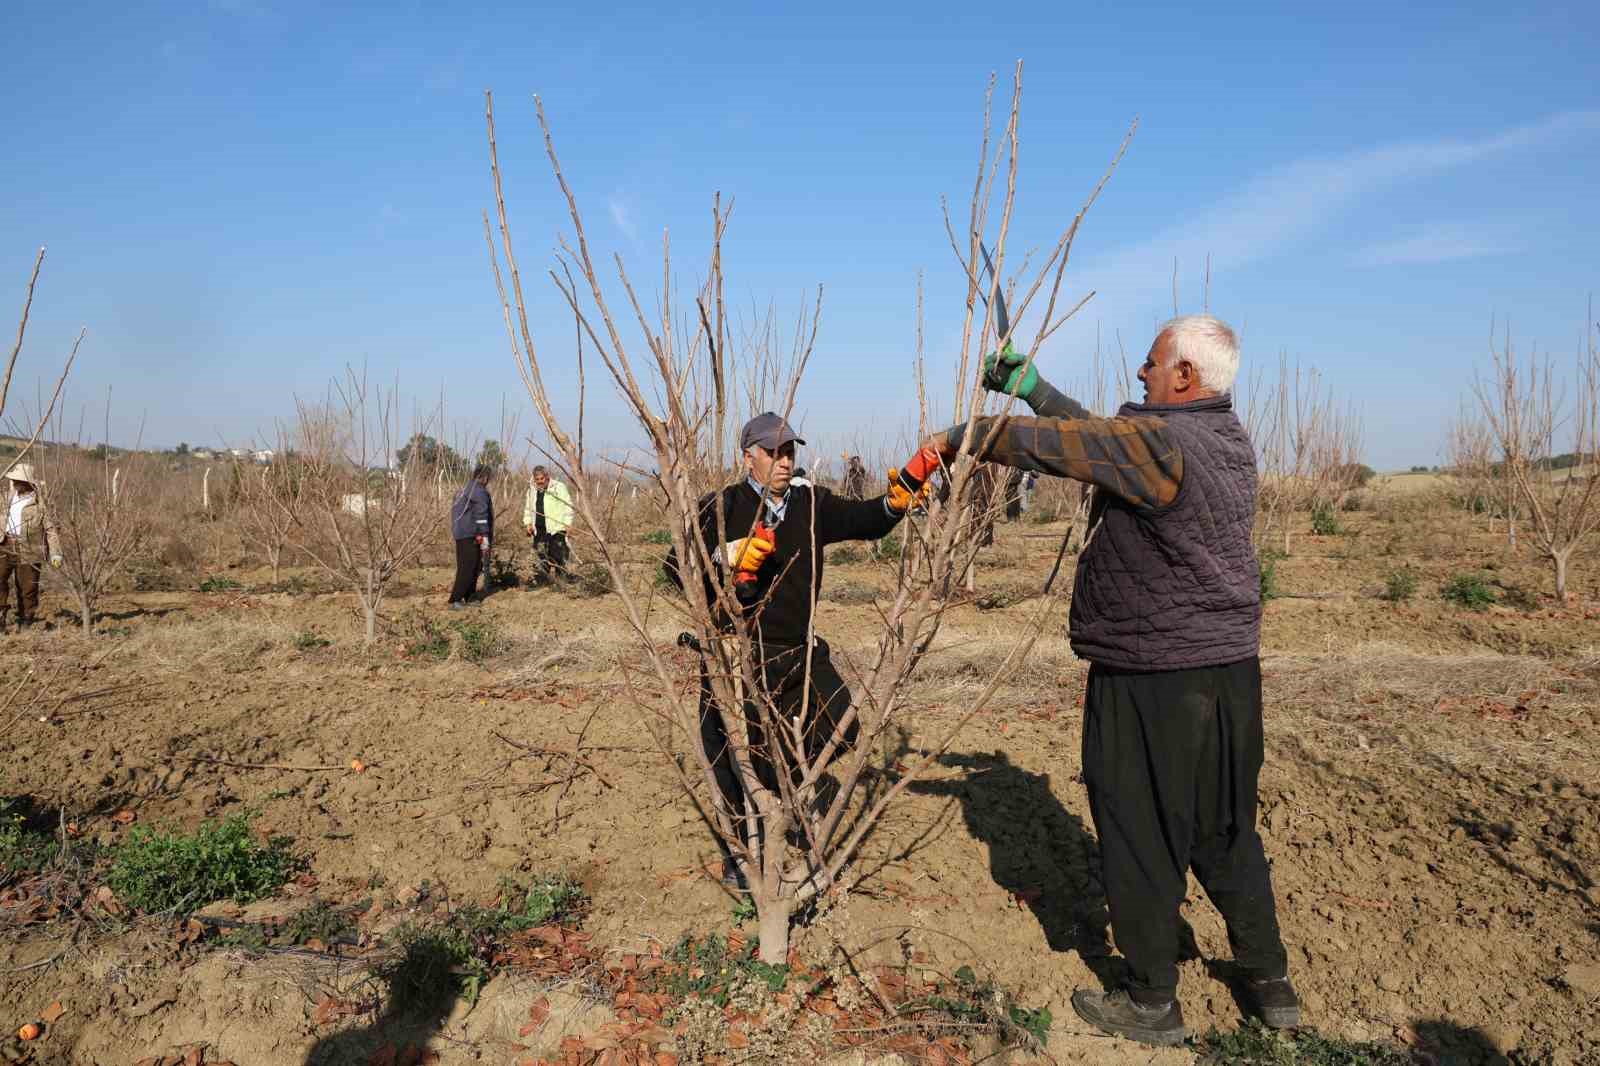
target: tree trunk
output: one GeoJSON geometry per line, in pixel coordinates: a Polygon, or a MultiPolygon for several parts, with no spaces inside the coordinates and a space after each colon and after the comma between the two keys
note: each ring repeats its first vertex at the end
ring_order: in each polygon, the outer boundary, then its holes
{"type": "Polygon", "coordinates": [[[90,635],[92,631],[93,614],[91,600],[86,596],[80,596],[79,601],[82,627],[85,635],[90,635]]]}
{"type": "Polygon", "coordinates": [[[1564,550],[1550,553],[1554,566],[1556,595],[1557,599],[1562,605],[1566,605],[1568,601],[1566,585],[1567,581],[1567,568],[1570,548],[1564,550]]]}
{"type": "Polygon", "coordinates": [[[758,901],[759,945],[759,954],[761,961],[770,965],[781,965],[787,962],[791,921],[790,906],[788,901],[773,900],[765,903],[758,901]]]}
{"type": "Polygon", "coordinates": [[[270,558],[272,577],[272,584],[278,585],[280,574],[280,563],[282,551],[282,546],[280,545],[271,552],[270,558]]]}

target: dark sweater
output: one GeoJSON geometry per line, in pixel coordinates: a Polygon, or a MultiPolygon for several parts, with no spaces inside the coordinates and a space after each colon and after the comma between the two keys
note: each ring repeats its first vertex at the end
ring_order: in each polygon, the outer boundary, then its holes
{"type": "Polygon", "coordinates": [[[473,479],[457,495],[453,502],[451,514],[452,524],[452,536],[456,539],[468,539],[481,535],[493,537],[493,505],[491,496],[486,486],[473,479]]]}
{"type": "MultiPolygon", "coordinates": [[[[764,643],[780,646],[803,646],[810,628],[813,592],[820,594],[824,567],[823,548],[845,540],[875,540],[889,533],[901,518],[887,510],[883,496],[862,500],[844,498],[821,486],[791,486],[784,518],[775,531],[775,551],[764,561],[744,609],[747,616],[755,616],[757,635],[764,643]]],[[[708,494],[699,501],[701,536],[715,563],[721,544],[738,540],[749,534],[761,503],[758,493],[746,480],[721,489],[726,539],[718,541],[716,494],[708,494]]],[[[681,588],[683,584],[674,547],[665,560],[666,573],[681,588]]],[[[705,593],[709,602],[715,602],[715,590],[708,584],[705,593]]]]}

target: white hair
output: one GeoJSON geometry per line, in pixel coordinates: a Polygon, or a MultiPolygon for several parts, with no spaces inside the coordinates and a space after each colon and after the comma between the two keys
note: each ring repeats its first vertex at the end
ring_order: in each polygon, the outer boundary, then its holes
{"type": "Polygon", "coordinates": [[[1167,336],[1175,359],[1189,362],[1197,372],[1202,386],[1218,393],[1230,392],[1236,377],[1239,363],[1238,341],[1233,329],[1217,318],[1207,315],[1190,315],[1173,318],[1163,325],[1157,337],[1167,336]]]}

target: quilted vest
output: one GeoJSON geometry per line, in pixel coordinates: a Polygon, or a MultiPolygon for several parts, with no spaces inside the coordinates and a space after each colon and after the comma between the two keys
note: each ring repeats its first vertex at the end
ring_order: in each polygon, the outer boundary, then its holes
{"type": "Polygon", "coordinates": [[[1259,570],[1251,539],[1257,484],[1256,453],[1227,396],[1178,405],[1125,404],[1119,412],[1122,416],[1153,415],[1163,418],[1183,457],[1183,479],[1174,502],[1158,510],[1138,509],[1107,492],[1096,493],[1098,518],[1078,564],[1069,621],[1071,643],[1078,656],[1099,664],[1134,671],[1163,671],[1229,664],[1258,655],[1261,611],[1259,570]]]}

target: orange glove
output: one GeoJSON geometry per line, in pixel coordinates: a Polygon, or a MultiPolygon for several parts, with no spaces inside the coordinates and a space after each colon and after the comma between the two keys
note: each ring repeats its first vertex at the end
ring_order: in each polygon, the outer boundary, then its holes
{"type": "Polygon", "coordinates": [[[729,543],[726,547],[725,559],[735,570],[734,580],[736,584],[747,584],[755,581],[760,568],[775,549],[775,532],[758,521],[750,536],[729,543]]]}
{"type": "Polygon", "coordinates": [[[898,472],[898,476],[891,472],[891,481],[896,482],[909,493],[915,493],[923,489],[932,475],[941,466],[941,455],[935,443],[925,444],[898,472]]]}
{"type": "Polygon", "coordinates": [[[925,479],[919,488],[914,491],[907,488],[901,478],[901,471],[897,468],[890,468],[887,473],[888,483],[888,490],[886,494],[886,507],[896,515],[903,515],[914,508],[922,508],[926,506],[931,490],[931,482],[925,479]]]}

